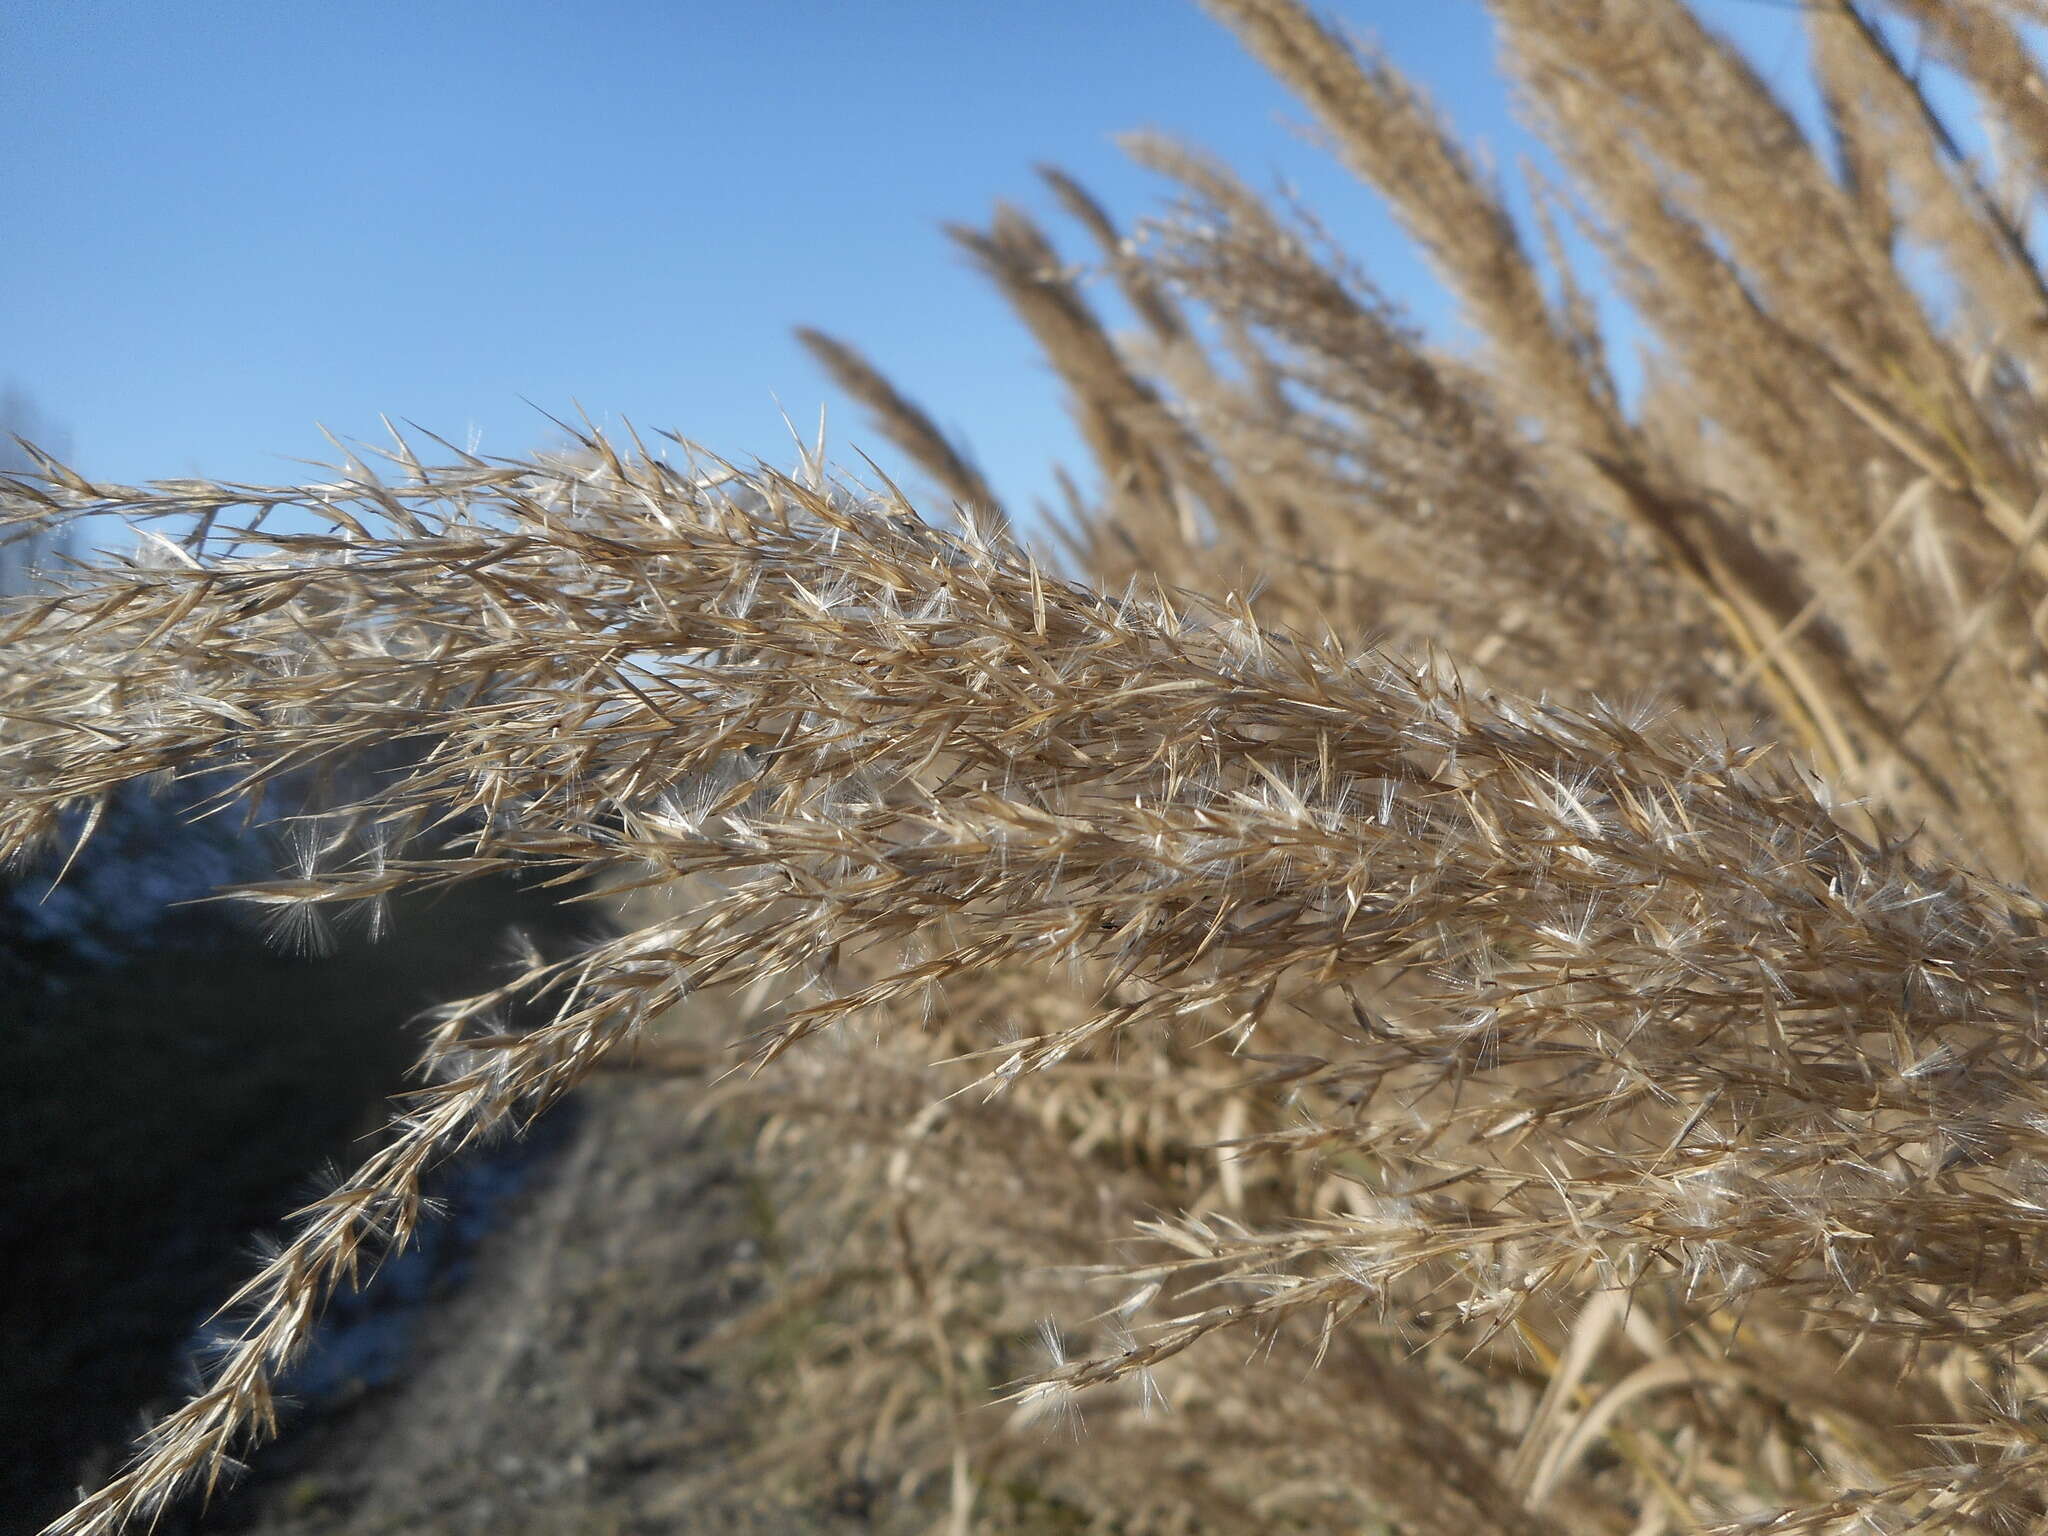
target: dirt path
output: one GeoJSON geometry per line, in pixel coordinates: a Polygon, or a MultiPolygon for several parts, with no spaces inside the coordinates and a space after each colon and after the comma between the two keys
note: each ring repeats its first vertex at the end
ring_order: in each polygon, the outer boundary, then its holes
{"type": "Polygon", "coordinates": [[[473,1253],[469,1278],[456,1294],[432,1305],[409,1370],[259,1456],[254,1480],[205,1522],[203,1530],[259,1532],[261,1536],[558,1536],[562,1533],[826,1533],[866,1528],[832,1511],[829,1493],[784,1499],[757,1488],[720,1490],[720,1468],[745,1445],[743,1403],[686,1359],[691,1347],[756,1293],[763,1282],[743,1162],[714,1129],[689,1126],[698,1081],[623,1072],[587,1087],[568,1145],[532,1176],[507,1216],[473,1253]]]}

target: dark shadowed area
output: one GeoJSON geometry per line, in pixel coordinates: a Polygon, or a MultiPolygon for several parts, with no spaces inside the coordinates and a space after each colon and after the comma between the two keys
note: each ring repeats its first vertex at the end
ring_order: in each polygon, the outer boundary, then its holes
{"type": "MultiPolygon", "coordinates": [[[[289,1211],[321,1192],[320,1169],[358,1159],[417,1051],[417,1016],[432,1003],[487,987],[507,965],[514,929],[550,949],[594,922],[588,908],[562,908],[554,894],[489,880],[402,902],[387,940],[346,939],[336,953],[313,960],[290,955],[217,907],[181,908],[134,952],[83,967],[65,932],[0,930],[0,960],[39,967],[40,986],[15,975],[0,1040],[0,1078],[33,1086],[0,1121],[0,1250],[8,1254],[0,1323],[0,1532],[30,1532],[62,1510],[74,1485],[103,1469],[145,1410],[181,1387],[204,1319],[251,1269],[253,1245],[289,1211]]],[[[297,1388],[320,1400],[387,1373],[405,1341],[383,1303],[357,1309],[326,1360],[317,1351],[297,1388]]],[[[475,1157],[444,1181],[457,1206],[456,1233],[544,1147],[513,1147],[511,1165],[479,1176],[475,1157]]],[[[398,1266],[384,1289],[401,1293],[445,1273],[452,1255],[439,1244],[424,1262],[398,1266]]]]}

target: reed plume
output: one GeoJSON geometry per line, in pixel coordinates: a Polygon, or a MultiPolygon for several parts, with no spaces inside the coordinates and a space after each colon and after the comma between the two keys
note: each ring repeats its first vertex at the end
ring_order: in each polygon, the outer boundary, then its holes
{"type": "Polygon", "coordinates": [[[1824,128],[1813,136],[1730,44],[1678,0],[1492,0],[1507,73],[1571,180],[1533,242],[1449,126],[1392,64],[1295,0],[1213,0],[1208,8],[1312,110],[1332,150],[1395,208],[1483,340],[1464,354],[1436,345],[1313,224],[1198,151],[1148,135],[1131,152],[1178,185],[1172,205],[1127,229],[1070,176],[1047,174],[1097,264],[1064,260],[1050,231],[1012,208],[952,236],[1019,312],[1069,395],[1095,474],[1071,477],[1064,568],[1029,552],[967,455],[851,344],[807,331],[806,343],[967,516],[955,532],[922,520],[893,489],[657,456],[589,434],[564,456],[351,464],[321,486],[97,485],[53,463],[4,487],[20,529],[115,511],[166,530],[8,609],[0,707],[0,853],[35,847],[133,778],[229,763],[247,795],[405,738],[406,766],[309,809],[300,868],[239,896],[296,915],[519,866],[641,890],[633,930],[442,1011],[391,1135],[242,1293],[246,1325],[203,1389],[52,1532],[112,1532],[270,1427],[274,1376],[303,1344],[324,1292],[414,1229],[427,1166],[548,1103],[664,1020],[688,1019],[763,1072],[719,1090],[777,1115],[780,1167],[841,1227],[845,1264],[803,1267],[774,1307],[820,1309],[780,1456],[880,1458],[961,1531],[1021,1481],[1120,1528],[1555,1532],[2029,1530],[2043,1522],[2048,912],[2032,892],[2048,842],[2041,276],[2024,234],[2047,145],[2023,9],[1921,0],[1805,8],[1824,128]],[[1915,26],[2005,148],[1980,165],[1896,45],[1915,26]],[[1610,359],[1591,297],[1605,283],[1654,342],[1637,381],[1610,359]],[[1023,1431],[1080,1408],[1092,1432],[1074,1444],[1023,1431]],[[1230,1331],[1296,1359],[1248,1362],[1208,1338],[1230,1331]],[[1605,275],[1568,270],[1567,218],[1605,275]],[[552,1010],[536,1029],[502,1024],[515,1001],[552,1010]],[[1137,320],[1118,336],[1091,287],[1137,320]]]}

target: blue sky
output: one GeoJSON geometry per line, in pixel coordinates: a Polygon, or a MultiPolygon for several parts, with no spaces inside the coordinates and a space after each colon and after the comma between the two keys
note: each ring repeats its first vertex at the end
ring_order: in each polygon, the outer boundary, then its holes
{"type": "MultiPolygon", "coordinates": [[[[730,457],[792,458],[777,402],[808,434],[826,404],[834,455],[889,454],[788,335],[810,323],[854,341],[968,442],[1002,493],[1023,504],[1047,492],[1051,459],[1080,460],[1056,389],[1026,337],[937,227],[984,218],[999,198],[1051,215],[1031,166],[1059,163],[1128,219],[1157,204],[1161,189],[1122,160],[1116,133],[1160,128],[1207,146],[1263,186],[1287,178],[1384,285],[1440,330],[1453,321],[1390,219],[1298,131],[1306,115],[1190,0],[865,0],[699,0],[473,4],[39,0],[0,11],[11,108],[0,120],[0,186],[11,214],[0,243],[0,384],[26,391],[87,473],[120,481],[199,474],[265,482],[302,476],[289,459],[329,456],[316,425],[375,439],[380,411],[510,456],[556,437],[533,407],[679,431],[730,457]]],[[[1522,151],[1477,0],[1352,0],[1334,10],[1387,48],[1504,166],[1522,151]]],[[[1751,0],[1707,0],[1771,71],[1797,74],[1797,19],[1751,0]]]]}

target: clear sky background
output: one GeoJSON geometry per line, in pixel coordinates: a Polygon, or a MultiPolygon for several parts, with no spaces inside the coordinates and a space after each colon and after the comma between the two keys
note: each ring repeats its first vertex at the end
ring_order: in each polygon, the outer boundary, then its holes
{"type": "MultiPolygon", "coordinates": [[[[788,334],[807,323],[854,341],[969,444],[1003,495],[1022,506],[1048,493],[1052,459],[1082,462],[1054,383],[1020,327],[939,230],[942,221],[982,221],[1000,198],[1045,215],[1078,257],[1080,236],[1057,219],[1031,168],[1050,161],[1076,175],[1126,219],[1158,206],[1163,188],[1127,165],[1112,140],[1127,129],[1163,129],[1218,152],[1261,187],[1287,179],[1377,278],[1439,333],[1455,338],[1455,319],[1377,202],[1302,136],[1306,114],[1190,0],[585,0],[581,3],[350,0],[20,0],[0,10],[8,108],[0,117],[0,386],[24,391],[87,473],[119,482],[198,474],[257,482],[303,478],[290,459],[332,456],[316,427],[374,441],[381,412],[508,456],[559,438],[533,407],[679,431],[732,458],[793,459],[777,403],[809,434],[825,404],[834,456],[891,456],[788,334]]],[[[1524,152],[1477,0],[1340,0],[1334,11],[1381,44],[1504,166],[1524,152]]],[[[1767,0],[1706,0],[1704,8],[1781,80],[1800,73],[1797,15],[1767,0]]]]}

